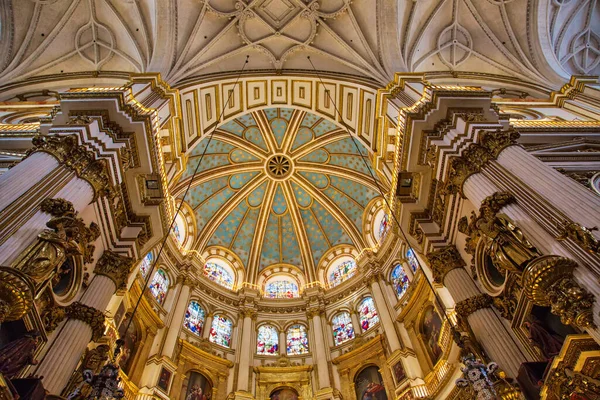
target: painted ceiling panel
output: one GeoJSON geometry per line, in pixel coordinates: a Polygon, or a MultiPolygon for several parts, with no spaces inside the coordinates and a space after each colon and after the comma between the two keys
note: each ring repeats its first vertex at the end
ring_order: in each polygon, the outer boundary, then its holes
{"type": "MultiPolygon", "coordinates": [[[[201,166],[202,173],[195,177],[187,201],[196,213],[198,232],[195,249],[201,252],[211,246],[226,247],[240,258],[245,268],[259,271],[274,264],[289,264],[304,270],[315,267],[326,252],[334,246],[342,244],[353,246],[359,251],[367,246],[365,238],[361,235],[363,215],[367,204],[380,194],[360,182],[360,178],[369,181],[368,170],[345,132],[332,122],[300,110],[272,108],[259,111],[230,121],[218,128],[222,132],[230,132],[240,137],[239,144],[233,145],[217,140],[210,144],[201,166]],[[215,178],[209,171],[223,165],[231,165],[231,171],[221,168],[217,172],[226,176],[215,178]],[[334,140],[325,146],[315,138],[326,134],[334,140]],[[334,175],[330,174],[328,166],[336,166],[334,175]],[[256,121],[270,121],[259,127],[256,121]],[[231,207],[231,211],[223,212],[223,206],[231,207]],[[287,135],[293,135],[294,140],[285,140],[287,135]],[[302,152],[293,153],[293,149],[301,148],[302,152]],[[342,176],[357,177],[350,180],[342,176]]],[[[206,145],[204,141],[191,151],[190,164],[196,159],[206,145]]],[[[367,148],[358,143],[364,154],[369,154],[367,148]]]]}

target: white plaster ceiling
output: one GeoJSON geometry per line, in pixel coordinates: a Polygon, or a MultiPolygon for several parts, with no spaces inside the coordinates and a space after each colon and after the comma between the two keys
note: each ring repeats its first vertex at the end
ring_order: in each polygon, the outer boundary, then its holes
{"type": "Polygon", "coordinates": [[[312,68],[306,57],[310,55],[317,69],[368,77],[381,84],[387,83],[395,72],[460,71],[506,75],[540,83],[557,85],[573,74],[600,74],[600,10],[595,0],[426,0],[115,0],[0,0],[0,85],[36,76],[87,71],[160,72],[169,83],[175,84],[191,77],[213,73],[237,71],[243,65],[246,55],[250,55],[249,70],[308,70],[312,68]]]}

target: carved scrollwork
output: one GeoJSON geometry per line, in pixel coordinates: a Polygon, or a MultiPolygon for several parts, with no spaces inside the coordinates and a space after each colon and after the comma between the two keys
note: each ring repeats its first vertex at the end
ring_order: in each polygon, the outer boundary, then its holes
{"type": "Polygon", "coordinates": [[[48,334],[55,330],[58,325],[66,318],[65,308],[57,305],[53,305],[46,308],[42,314],[41,317],[45,329],[48,334]]]}
{"type": "Polygon", "coordinates": [[[558,227],[560,234],[556,239],[559,241],[563,241],[570,238],[572,240],[587,251],[593,254],[600,254],[600,244],[591,231],[597,231],[598,227],[587,228],[577,223],[565,221],[561,224],[558,227]]]}
{"type": "Polygon", "coordinates": [[[566,325],[574,324],[582,328],[594,328],[592,307],[595,301],[594,296],[581,287],[574,279],[573,272],[577,266],[576,262],[570,259],[551,255],[540,257],[529,264],[522,277],[522,283],[525,295],[535,304],[541,306],[549,306],[552,313],[560,317],[562,323],[566,325]]]}
{"type": "Polygon", "coordinates": [[[46,198],[41,202],[40,206],[40,210],[51,215],[54,217],[59,217],[72,214],[76,212],[72,203],[64,199],[58,198],[46,198]]]}
{"type": "Polygon", "coordinates": [[[106,249],[98,261],[94,270],[96,274],[106,276],[113,280],[118,290],[126,287],[126,283],[128,279],[131,268],[134,262],[132,258],[123,256],[106,249]]]}
{"type": "Polygon", "coordinates": [[[437,250],[428,254],[427,255],[435,282],[439,283],[443,282],[445,275],[453,269],[465,266],[465,263],[454,245],[450,245],[437,250]]]}
{"type": "Polygon", "coordinates": [[[75,302],[66,307],[65,311],[68,318],[78,320],[84,322],[89,325],[92,331],[92,340],[97,341],[103,336],[105,328],[105,316],[101,311],[79,302],[75,302]]]}

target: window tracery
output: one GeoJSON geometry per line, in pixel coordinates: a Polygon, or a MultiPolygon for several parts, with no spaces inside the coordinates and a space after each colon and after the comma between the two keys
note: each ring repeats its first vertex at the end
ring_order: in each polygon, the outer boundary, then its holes
{"type": "Polygon", "coordinates": [[[258,328],[257,343],[257,354],[266,355],[279,355],[279,335],[278,330],[274,327],[270,325],[263,325],[258,328]]]}
{"type": "Polygon", "coordinates": [[[355,334],[350,315],[348,312],[341,312],[337,314],[332,318],[333,333],[335,346],[343,343],[354,338],[355,334]]]}
{"type": "Polygon", "coordinates": [[[274,280],[267,283],[265,287],[265,296],[268,298],[292,298],[299,297],[299,291],[297,283],[288,280],[282,279],[280,280],[274,280]]]}
{"type": "Polygon", "coordinates": [[[158,269],[153,278],[149,286],[150,291],[153,296],[159,304],[163,304],[165,299],[169,284],[169,280],[166,273],[163,269],[158,269]]]}
{"type": "Polygon", "coordinates": [[[212,281],[228,289],[233,289],[234,282],[234,278],[230,271],[218,264],[210,261],[205,264],[203,271],[205,276],[212,281]]]}
{"type": "Polygon", "coordinates": [[[413,249],[408,249],[406,253],[406,255],[408,262],[413,272],[416,272],[419,267],[419,264],[414,251],[413,249]]]}
{"type": "Polygon", "coordinates": [[[391,277],[392,284],[395,294],[399,300],[408,288],[409,284],[409,280],[401,264],[399,264],[392,270],[391,277]]]}
{"type": "Polygon", "coordinates": [[[191,301],[189,304],[185,314],[184,323],[184,327],[196,335],[201,336],[203,331],[203,328],[205,320],[205,312],[199,303],[195,301],[191,301]]]}
{"type": "Polygon", "coordinates": [[[220,315],[215,315],[212,324],[210,331],[209,337],[209,341],[218,345],[229,348],[231,345],[231,336],[233,325],[232,321],[229,319],[220,315]]]}
{"type": "Polygon", "coordinates": [[[328,282],[329,280],[330,287],[334,287],[353,276],[356,272],[357,268],[357,265],[354,259],[344,259],[337,264],[330,270],[329,277],[328,282]]]}
{"type": "Polygon", "coordinates": [[[359,311],[361,327],[363,331],[367,331],[379,322],[379,319],[373,299],[371,297],[367,297],[360,303],[359,307],[359,311]]]}
{"type": "Polygon", "coordinates": [[[308,338],[307,336],[306,327],[300,324],[297,324],[290,327],[287,332],[286,339],[287,348],[286,349],[288,355],[296,355],[305,354],[309,352],[308,345],[308,338]]]}
{"type": "Polygon", "coordinates": [[[147,275],[152,265],[152,263],[154,259],[152,252],[149,252],[142,260],[139,267],[141,275],[145,278],[147,275]]]}

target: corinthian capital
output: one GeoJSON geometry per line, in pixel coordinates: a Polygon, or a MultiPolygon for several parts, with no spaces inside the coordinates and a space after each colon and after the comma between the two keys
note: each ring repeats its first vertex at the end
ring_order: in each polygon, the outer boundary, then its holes
{"type": "Polygon", "coordinates": [[[465,263],[454,245],[450,245],[439,249],[426,255],[433,273],[434,281],[438,283],[442,283],[444,278],[447,273],[456,268],[465,267],[465,263]]]}
{"type": "Polygon", "coordinates": [[[99,340],[104,334],[105,326],[105,316],[101,311],[79,302],[75,302],[67,306],[65,310],[66,314],[69,318],[79,320],[89,325],[92,330],[92,339],[95,341],[99,340]]]}
{"type": "Polygon", "coordinates": [[[98,261],[94,271],[97,274],[106,276],[113,280],[118,290],[125,287],[134,260],[132,258],[123,256],[108,250],[106,250],[98,261]]]}

